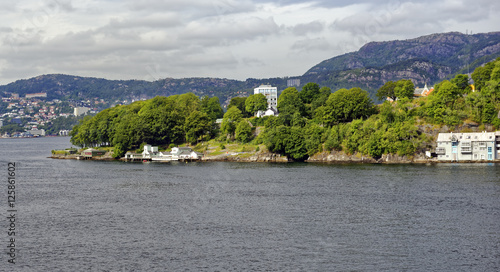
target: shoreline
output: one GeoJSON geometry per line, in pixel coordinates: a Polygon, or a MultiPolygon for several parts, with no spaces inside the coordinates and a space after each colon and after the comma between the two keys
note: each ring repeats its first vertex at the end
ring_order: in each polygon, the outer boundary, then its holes
{"type": "MultiPolygon", "coordinates": [[[[458,163],[474,164],[491,163],[500,163],[500,160],[486,161],[488,160],[478,161],[439,161],[435,158],[426,158],[418,153],[412,159],[405,156],[390,155],[384,155],[380,158],[376,159],[358,154],[349,155],[339,152],[322,152],[313,156],[302,162],[307,163],[336,164],[394,164],[392,165],[401,164],[425,164],[458,163]]],[[[292,160],[285,156],[279,154],[269,153],[246,153],[234,155],[232,154],[227,154],[212,156],[206,156],[201,159],[192,162],[225,162],[270,163],[282,163],[301,162],[292,160]]],[[[72,155],[53,155],[47,158],[56,159],[89,160],[96,161],[121,161],[128,162],[124,158],[116,159],[107,154],[101,157],[89,158],[83,158],[83,156],[74,154],[72,155]]],[[[157,161],[161,163],[171,162],[169,161],[157,161]]]]}

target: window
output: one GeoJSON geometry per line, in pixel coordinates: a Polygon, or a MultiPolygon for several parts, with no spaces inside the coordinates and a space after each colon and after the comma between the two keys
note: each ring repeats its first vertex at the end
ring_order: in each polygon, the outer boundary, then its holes
{"type": "Polygon", "coordinates": [[[436,154],[438,154],[442,155],[446,154],[446,149],[443,147],[440,147],[436,148],[436,154]]]}
{"type": "Polygon", "coordinates": [[[492,153],[492,147],[488,147],[488,153],[492,153]]]}
{"type": "Polygon", "coordinates": [[[471,147],[463,146],[461,148],[461,153],[472,153],[471,147]]]}

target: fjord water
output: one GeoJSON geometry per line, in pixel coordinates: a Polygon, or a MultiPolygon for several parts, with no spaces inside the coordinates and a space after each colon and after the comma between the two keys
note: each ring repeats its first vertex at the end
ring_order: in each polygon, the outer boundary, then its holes
{"type": "MultiPolygon", "coordinates": [[[[48,159],[51,149],[70,147],[69,138],[42,138],[38,139],[0,139],[1,160],[6,178],[8,162],[17,162],[17,264],[7,264],[6,254],[2,254],[0,267],[1,271],[500,271],[500,165],[490,164],[388,165],[351,165],[235,163],[136,163],[59,160],[48,159]]],[[[7,251],[7,222],[2,215],[0,240],[3,252],[7,251]]],[[[3,215],[7,210],[7,182],[3,182],[0,208],[3,215]]]]}

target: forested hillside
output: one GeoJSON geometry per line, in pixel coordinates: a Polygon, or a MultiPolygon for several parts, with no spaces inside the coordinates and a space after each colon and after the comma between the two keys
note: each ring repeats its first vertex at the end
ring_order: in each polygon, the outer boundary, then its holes
{"type": "MultiPolygon", "coordinates": [[[[402,80],[395,83],[395,103],[387,101],[380,105],[374,105],[367,92],[361,88],[341,89],[333,93],[329,87],[321,87],[315,83],[308,83],[299,92],[294,86],[284,90],[278,100],[279,117],[244,118],[246,109],[255,109],[257,96],[242,101],[245,107],[235,104],[224,114],[221,127],[215,124],[215,119],[221,117],[223,113],[217,98],[204,97],[200,99],[192,93],[167,97],[159,97],[146,101],[141,101],[125,106],[118,106],[104,111],[74,127],[71,140],[73,144],[83,146],[108,144],[114,146],[115,156],[120,157],[128,150],[137,148],[143,143],[163,145],[190,143],[194,144],[216,138],[220,143],[233,142],[263,144],[269,151],[285,155],[296,160],[303,160],[321,151],[341,150],[349,154],[359,153],[378,158],[384,154],[396,154],[407,157],[430,149],[435,140],[432,134],[427,133],[433,127],[447,126],[450,131],[500,128],[500,58],[474,70],[472,77],[475,83],[475,90],[470,86],[466,75],[458,75],[452,79],[440,82],[430,96],[414,99],[412,95],[413,83],[409,80],[402,80]],[[250,124],[261,127],[261,133],[254,138],[250,124]]],[[[388,88],[383,87],[378,90],[384,97],[388,88]]]]}

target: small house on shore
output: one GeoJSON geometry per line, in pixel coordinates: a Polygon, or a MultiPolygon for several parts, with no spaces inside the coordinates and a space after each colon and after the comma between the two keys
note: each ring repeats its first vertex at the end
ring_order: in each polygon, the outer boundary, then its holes
{"type": "Polygon", "coordinates": [[[141,160],[143,159],[143,155],[141,154],[129,151],[125,154],[125,160],[128,160],[132,161],[137,160],[141,160]]]}
{"type": "Polygon", "coordinates": [[[173,147],[171,152],[170,153],[172,157],[172,160],[197,160],[202,158],[204,154],[193,151],[190,147],[173,147]]]}
{"type": "Polygon", "coordinates": [[[141,160],[164,161],[190,160],[198,160],[202,158],[204,154],[197,152],[193,151],[191,147],[173,147],[171,151],[163,151],[159,152],[157,146],[145,145],[144,150],[141,154],[135,153],[130,151],[126,153],[124,159],[128,161],[141,160]]]}
{"type": "Polygon", "coordinates": [[[144,146],[144,151],[142,152],[143,158],[150,159],[154,157],[158,156],[158,148],[157,146],[145,145],[144,146]]]}

